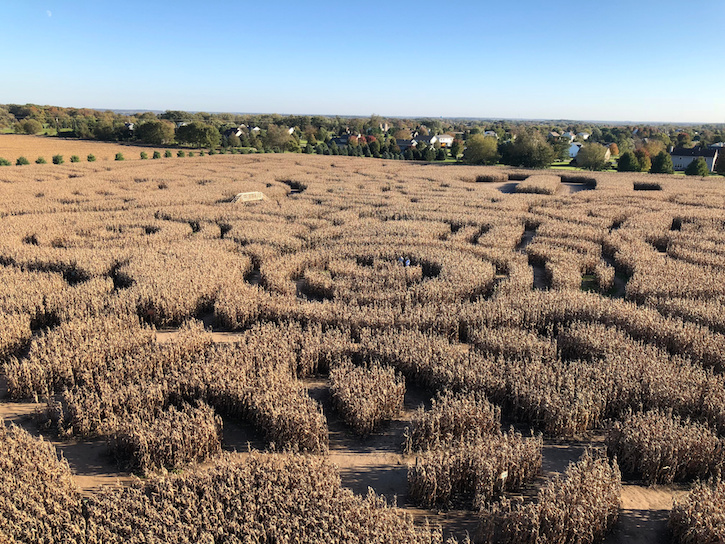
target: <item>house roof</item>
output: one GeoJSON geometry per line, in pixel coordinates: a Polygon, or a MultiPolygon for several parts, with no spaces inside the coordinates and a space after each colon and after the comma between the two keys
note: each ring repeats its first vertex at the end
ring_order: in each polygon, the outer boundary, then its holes
{"type": "Polygon", "coordinates": [[[715,157],[718,151],[717,149],[711,149],[699,147],[687,148],[683,148],[675,148],[670,154],[673,156],[705,157],[715,157]]]}

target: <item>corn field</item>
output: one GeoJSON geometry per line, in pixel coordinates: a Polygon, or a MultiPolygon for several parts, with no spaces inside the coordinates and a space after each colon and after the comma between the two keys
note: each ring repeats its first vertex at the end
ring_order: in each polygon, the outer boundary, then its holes
{"type": "Polygon", "coordinates": [[[555,479],[539,491],[536,502],[526,504],[522,502],[505,499],[482,511],[477,537],[479,541],[518,544],[537,544],[546,542],[569,543],[591,543],[600,541],[613,525],[618,517],[621,476],[616,462],[611,463],[605,458],[597,457],[587,450],[578,463],[572,465],[567,469],[564,479],[555,479]]]}
{"type": "Polygon", "coordinates": [[[716,483],[699,483],[695,487],[683,501],[675,504],[670,514],[669,524],[676,541],[681,544],[708,543],[721,542],[725,540],[725,482],[720,481],[716,483]]]}
{"type": "Polygon", "coordinates": [[[442,542],[442,532],[400,521],[399,512],[374,497],[348,495],[327,459],[331,449],[327,405],[308,390],[308,378],[326,383],[333,407],[363,445],[387,433],[409,471],[407,500],[424,506],[483,509],[479,542],[592,542],[600,540],[616,517],[619,462],[626,477],[657,483],[710,478],[718,490],[725,433],[725,189],[719,181],[658,176],[658,191],[634,191],[649,175],[597,173],[582,179],[489,167],[425,165],[344,157],[278,154],[196,157],[189,160],[75,163],[0,170],[0,383],[12,401],[42,403],[41,424],[54,440],[101,440],[118,464],[150,479],[132,490],[107,490],[80,507],[70,471],[46,443],[33,441],[14,428],[3,429],[4,440],[30,450],[27,464],[16,449],[1,461],[28,474],[26,483],[8,480],[0,495],[6,510],[24,495],[42,512],[23,525],[35,506],[6,515],[0,538],[21,541],[243,541],[244,531],[266,541],[321,540],[349,541],[380,533],[382,541],[442,542]],[[547,441],[589,440],[606,432],[610,461],[589,454],[565,479],[541,484],[542,448],[547,441]],[[252,455],[248,466],[227,450],[222,431],[238,423],[250,426],[270,451],[252,455]],[[192,497],[187,513],[150,500],[210,485],[229,486],[192,497]],[[298,510],[261,474],[300,479],[298,510]],[[536,503],[517,504],[512,495],[543,485],[536,503]],[[227,500],[234,503],[227,530],[203,517],[219,520],[227,500]],[[261,192],[264,200],[244,202],[234,198],[242,192],[261,192]],[[427,403],[416,412],[408,407],[419,390],[427,403]],[[240,493],[257,514],[244,519],[240,493]]]}

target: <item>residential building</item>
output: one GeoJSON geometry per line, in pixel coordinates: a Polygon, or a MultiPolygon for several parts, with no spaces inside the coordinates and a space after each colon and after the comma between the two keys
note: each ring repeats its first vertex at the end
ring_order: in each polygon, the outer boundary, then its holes
{"type": "Polygon", "coordinates": [[[573,142],[576,136],[573,132],[568,131],[561,134],[561,139],[569,142],[573,142]]]}
{"type": "Polygon", "coordinates": [[[440,143],[440,146],[445,148],[451,146],[454,140],[454,136],[449,134],[443,134],[441,135],[437,135],[434,137],[437,142],[440,143]]]}
{"type": "Polygon", "coordinates": [[[714,148],[705,148],[701,147],[685,148],[675,148],[670,151],[674,170],[678,171],[682,171],[686,169],[692,161],[699,157],[705,158],[709,171],[713,172],[718,155],[721,150],[714,148]]]}

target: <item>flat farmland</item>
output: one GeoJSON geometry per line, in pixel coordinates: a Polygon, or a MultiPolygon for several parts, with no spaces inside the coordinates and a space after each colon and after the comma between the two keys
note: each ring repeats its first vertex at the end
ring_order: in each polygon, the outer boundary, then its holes
{"type": "Polygon", "coordinates": [[[85,163],[89,154],[95,155],[97,161],[114,161],[116,154],[120,152],[124,155],[124,160],[139,160],[141,151],[145,151],[150,159],[154,150],[159,150],[163,154],[165,148],[161,147],[155,148],[150,147],[65,138],[26,135],[6,134],[0,134],[0,157],[7,159],[14,165],[18,157],[24,156],[32,163],[39,157],[43,157],[50,166],[53,155],[62,155],[66,163],[70,162],[70,157],[75,154],[85,163]]]}
{"type": "Polygon", "coordinates": [[[715,542],[725,537],[721,516],[725,493],[721,479],[725,465],[725,190],[722,181],[642,174],[565,173],[287,154],[218,156],[0,168],[0,417],[0,537],[17,542],[464,542],[618,542],[715,542]],[[234,197],[261,191],[263,201],[234,197]]]}

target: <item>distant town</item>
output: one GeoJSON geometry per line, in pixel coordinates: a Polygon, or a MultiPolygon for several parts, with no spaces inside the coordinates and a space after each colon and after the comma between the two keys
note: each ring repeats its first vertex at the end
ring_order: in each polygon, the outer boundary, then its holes
{"type": "Polygon", "coordinates": [[[0,104],[0,132],[128,143],[140,145],[203,149],[223,153],[296,153],[353,156],[399,160],[454,162],[491,165],[500,164],[520,167],[663,173],[681,172],[702,176],[725,173],[725,125],[623,124],[600,122],[420,118],[360,117],[260,114],[206,113],[169,110],[162,113],[101,110],[49,106],[0,104]]]}

